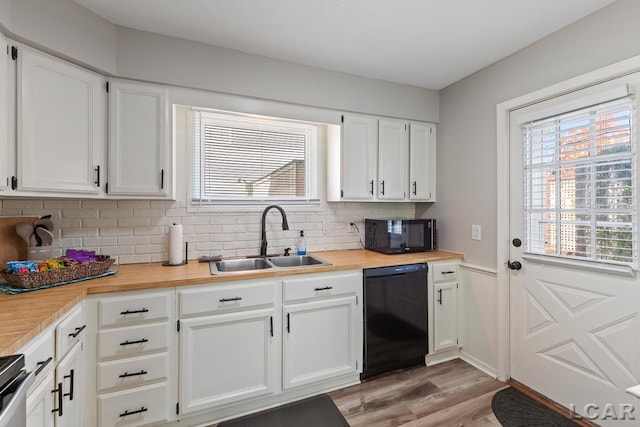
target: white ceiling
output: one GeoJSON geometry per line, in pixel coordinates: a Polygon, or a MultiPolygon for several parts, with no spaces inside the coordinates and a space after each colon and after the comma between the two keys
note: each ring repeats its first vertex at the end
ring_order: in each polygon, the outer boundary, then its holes
{"type": "Polygon", "coordinates": [[[432,89],[440,89],[584,17],[609,4],[615,0],[74,0],[95,13],[118,25],[167,35],[315,67],[432,89]]]}

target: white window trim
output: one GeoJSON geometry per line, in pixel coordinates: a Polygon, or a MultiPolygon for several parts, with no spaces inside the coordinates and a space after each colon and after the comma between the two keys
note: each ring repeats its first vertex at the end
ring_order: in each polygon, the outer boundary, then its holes
{"type": "Polygon", "coordinates": [[[233,115],[238,115],[238,121],[242,123],[242,116],[251,117],[262,117],[238,112],[223,111],[210,108],[182,105],[175,106],[187,109],[187,155],[185,159],[187,163],[186,186],[186,210],[190,213],[199,213],[203,214],[221,212],[262,212],[268,205],[277,204],[286,208],[288,212],[321,212],[327,208],[326,197],[326,135],[319,128],[326,125],[321,123],[302,121],[285,118],[280,119],[293,123],[299,122],[306,127],[310,125],[315,126],[313,138],[316,138],[315,149],[316,163],[310,167],[317,169],[315,171],[317,182],[318,199],[303,203],[298,200],[275,199],[263,200],[240,200],[218,201],[208,204],[199,204],[193,203],[192,193],[193,189],[193,165],[194,147],[192,143],[194,139],[193,116],[196,110],[207,111],[214,113],[233,115]]]}

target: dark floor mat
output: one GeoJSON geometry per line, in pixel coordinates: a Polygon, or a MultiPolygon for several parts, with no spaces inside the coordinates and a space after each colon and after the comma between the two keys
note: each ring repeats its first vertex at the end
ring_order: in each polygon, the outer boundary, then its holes
{"type": "Polygon", "coordinates": [[[553,427],[571,427],[578,426],[578,424],[558,413],[541,403],[512,387],[498,391],[492,398],[492,409],[497,418],[503,426],[510,427],[524,427],[528,426],[553,427]]]}
{"type": "Polygon", "coordinates": [[[324,394],[295,402],[260,412],[224,422],[218,424],[218,427],[329,427],[350,427],[344,418],[329,396],[324,394]]]}

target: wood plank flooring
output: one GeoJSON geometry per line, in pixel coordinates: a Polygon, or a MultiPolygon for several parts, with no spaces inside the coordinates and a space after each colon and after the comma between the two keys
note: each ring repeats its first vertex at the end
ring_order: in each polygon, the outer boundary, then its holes
{"type": "Polygon", "coordinates": [[[463,361],[457,359],[429,367],[422,366],[389,372],[364,381],[358,385],[335,391],[329,394],[352,427],[378,427],[401,426],[410,427],[431,426],[501,427],[491,408],[491,399],[494,393],[508,385],[494,379],[463,361]]]}

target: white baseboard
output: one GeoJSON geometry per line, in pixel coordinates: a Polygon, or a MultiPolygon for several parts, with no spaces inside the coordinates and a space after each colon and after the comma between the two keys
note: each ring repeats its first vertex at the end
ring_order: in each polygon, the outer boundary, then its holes
{"type": "Polygon", "coordinates": [[[497,378],[497,370],[493,367],[490,366],[483,362],[468,354],[463,351],[460,351],[459,357],[464,361],[469,364],[482,371],[493,378],[497,378]]]}
{"type": "Polygon", "coordinates": [[[430,366],[459,358],[459,348],[456,347],[450,350],[441,351],[437,353],[433,354],[429,354],[425,356],[425,362],[427,366],[430,366]]]}

